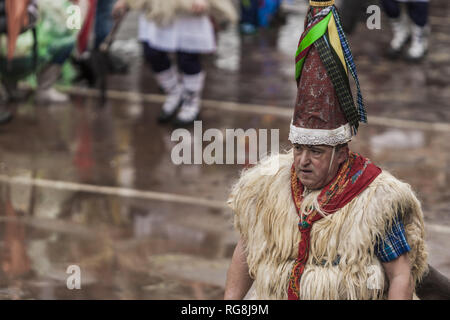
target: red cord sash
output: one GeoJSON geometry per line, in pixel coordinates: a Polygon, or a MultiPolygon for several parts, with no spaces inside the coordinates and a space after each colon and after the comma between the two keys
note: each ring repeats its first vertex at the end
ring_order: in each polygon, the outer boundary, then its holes
{"type": "MultiPolygon", "coordinates": [[[[318,202],[322,210],[328,214],[331,214],[342,208],[358,195],[381,173],[381,169],[376,166],[368,159],[363,157],[356,153],[350,152],[347,161],[342,165],[334,179],[326,186],[322,190],[318,198],[318,202]]],[[[291,167],[291,186],[292,196],[299,216],[303,216],[298,225],[301,235],[301,239],[299,243],[298,256],[292,270],[289,282],[288,295],[288,300],[299,300],[300,280],[303,273],[309,256],[310,240],[310,235],[313,224],[323,217],[315,210],[308,215],[304,215],[300,210],[301,201],[303,200],[303,192],[304,188],[296,174],[294,166],[291,167]]]]}

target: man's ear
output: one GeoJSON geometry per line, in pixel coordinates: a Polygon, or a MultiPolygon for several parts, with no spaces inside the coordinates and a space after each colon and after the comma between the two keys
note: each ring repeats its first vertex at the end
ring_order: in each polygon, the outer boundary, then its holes
{"type": "Polygon", "coordinates": [[[339,149],[337,153],[337,160],[339,164],[339,165],[345,162],[346,161],[348,157],[349,151],[348,145],[345,146],[340,148],[339,149]]]}

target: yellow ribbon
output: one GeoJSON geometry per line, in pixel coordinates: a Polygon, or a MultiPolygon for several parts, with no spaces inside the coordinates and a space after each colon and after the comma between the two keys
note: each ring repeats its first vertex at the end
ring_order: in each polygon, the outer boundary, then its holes
{"type": "Polygon", "coordinates": [[[348,74],[348,72],[341,44],[334,16],[332,16],[328,24],[328,32],[329,38],[331,45],[337,54],[343,66],[346,73],[348,74]]]}

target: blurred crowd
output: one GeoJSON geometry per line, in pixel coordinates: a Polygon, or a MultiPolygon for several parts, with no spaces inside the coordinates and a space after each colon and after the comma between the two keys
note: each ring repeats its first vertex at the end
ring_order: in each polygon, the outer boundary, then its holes
{"type": "MultiPolygon", "coordinates": [[[[1,85],[0,124],[8,122],[14,114],[8,107],[9,102],[31,96],[36,104],[55,103],[66,103],[69,97],[55,88],[55,84],[60,81],[65,84],[84,83],[92,87],[102,85],[104,90],[106,74],[113,72],[126,72],[128,62],[108,52],[115,34],[128,10],[136,10],[140,12],[137,37],[142,46],[142,54],[159,86],[167,96],[158,118],[159,123],[172,121],[176,126],[187,126],[200,117],[201,98],[206,76],[202,63],[202,56],[215,52],[217,33],[230,26],[238,28],[242,34],[248,36],[258,32],[258,28],[266,28],[283,22],[285,18],[281,8],[282,0],[62,0],[0,0],[0,69],[1,85]],[[25,94],[17,85],[24,81],[29,89],[25,94]]],[[[403,57],[412,61],[420,61],[427,53],[430,30],[428,22],[428,0],[383,0],[379,1],[337,0],[336,5],[340,6],[344,27],[350,33],[355,21],[365,16],[367,6],[374,3],[381,4],[390,23],[393,38],[386,46],[387,56],[395,59],[403,57]]],[[[306,5],[308,0],[283,0],[291,6],[298,5],[299,1],[306,5]]]]}

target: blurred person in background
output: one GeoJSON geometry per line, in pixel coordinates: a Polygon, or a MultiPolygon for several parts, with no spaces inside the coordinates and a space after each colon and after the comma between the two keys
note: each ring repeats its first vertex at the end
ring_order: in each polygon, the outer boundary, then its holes
{"type": "Polygon", "coordinates": [[[16,98],[16,80],[12,71],[19,69],[17,73],[21,73],[28,67],[26,62],[30,62],[31,67],[35,67],[37,63],[37,54],[35,49],[31,55],[32,59],[25,59],[25,61],[15,61],[13,60],[17,45],[17,40],[20,34],[25,33],[31,29],[33,33],[33,39],[29,42],[36,43],[36,31],[35,27],[38,15],[36,0],[0,0],[0,39],[1,43],[0,48],[0,77],[1,81],[0,102],[0,124],[5,123],[12,119],[12,114],[8,107],[7,103],[16,98]],[[18,69],[16,65],[21,65],[18,69]]]}
{"type": "Polygon", "coordinates": [[[8,93],[7,101],[21,99],[21,93],[17,86],[19,81],[26,81],[31,87],[35,88],[35,102],[39,103],[56,102],[66,102],[68,97],[54,89],[54,85],[63,73],[63,66],[71,54],[76,40],[77,29],[68,27],[67,23],[70,18],[70,6],[80,1],[74,0],[63,0],[59,1],[45,0],[6,0],[6,15],[8,22],[7,38],[3,37],[1,42],[9,44],[0,47],[0,56],[2,79],[2,83],[8,93]]]}
{"type": "MultiPolygon", "coordinates": [[[[6,108],[5,104],[6,96],[5,98],[4,93],[2,90],[0,98],[0,124],[2,124],[8,122],[12,117],[12,113],[6,108]]],[[[5,6],[5,0],[0,0],[0,34],[3,34],[7,32],[7,20],[5,6]]],[[[3,74],[2,76],[2,82],[3,80],[3,74]]]]}
{"type": "Polygon", "coordinates": [[[418,61],[424,57],[428,49],[428,40],[430,32],[428,21],[429,0],[381,0],[382,4],[387,15],[389,17],[393,36],[388,49],[388,55],[393,58],[399,57],[409,40],[411,40],[406,52],[406,59],[413,61],[418,61]],[[409,14],[402,14],[402,8],[403,2],[409,14]]]}
{"type": "Polygon", "coordinates": [[[78,30],[67,28],[67,14],[69,6],[79,4],[84,0],[63,0],[59,1],[45,0],[38,0],[39,11],[41,18],[39,23],[38,34],[39,57],[41,61],[39,70],[37,74],[37,85],[35,95],[35,102],[39,104],[50,103],[66,103],[69,99],[68,95],[55,89],[54,85],[63,76],[63,66],[70,57],[75,46],[78,30]]]}
{"type": "Polygon", "coordinates": [[[201,106],[201,96],[203,91],[205,79],[205,72],[202,67],[201,60],[202,55],[214,52],[216,48],[215,36],[213,24],[209,15],[213,15],[216,23],[224,19],[233,22],[236,18],[236,14],[230,0],[117,0],[112,13],[116,18],[122,16],[128,8],[137,9],[143,11],[139,21],[138,39],[142,42],[144,56],[154,73],[157,82],[167,96],[158,118],[158,122],[168,122],[174,118],[175,125],[182,126],[191,124],[199,117],[201,106]],[[178,69],[174,66],[168,53],[176,53],[178,69]]]}
{"type": "Polygon", "coordinates": [[[102,77],[109,73],[126,73],[128,69],[128,65],[117,55],[109,51],[104,54],[99,54],[101,45],[107,38],[113,30],[114,21],[112,15],[113,6],[116,0],[89,0],[89,7],[87,11],[85,22],[79,34],[77,44],[77,54],[72,56],[72,61],[77,68],[78,74],[74,82],[80,82],[86,80],[90,87],[94,87],[102,77]],[[91,45],[90,43],[91,38],[93,40],[91,45]],[[99,63],[103,64],[100,67],[99,63]]]}
{"type": "Polygon", "coordinates": [[[258,27],[269,27],[274,21],[278,20],[283,21],[284,18],[280,15],[280,9],[282,0],[240,0],[240,10],[241,14],[240,25],[240,29],[241,33],[246,34],[252,34],[256,32],[258,27]]]}
{"type": "Polygon", "coordinates": [[[94,45],[97,49],[105,39],[111,30],[113,25],[112,12],[113,6],[116,0],[97,0],[97,4],[95,22],[95,41],[94,45]]]}
{"type": "Polygon", "coordinates": [[[241,16],[240,25],[240,29],[243,34],[251,34],[256,32],[258,24],[258,0],[241,0],[240,3],[241,16]]]}

